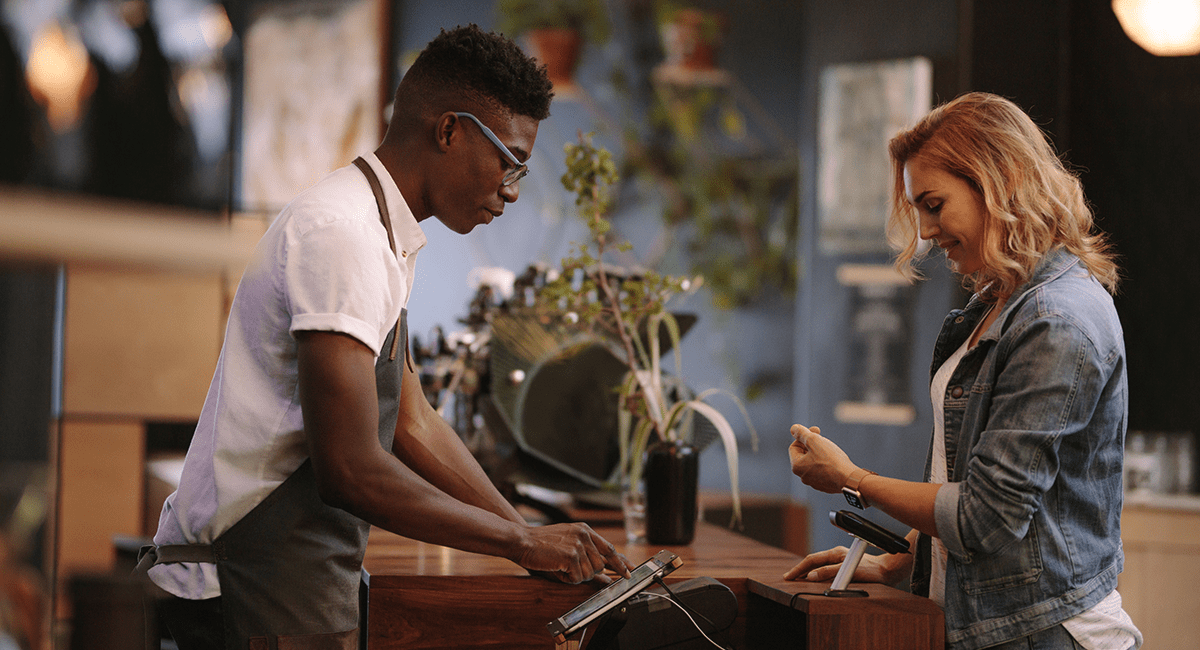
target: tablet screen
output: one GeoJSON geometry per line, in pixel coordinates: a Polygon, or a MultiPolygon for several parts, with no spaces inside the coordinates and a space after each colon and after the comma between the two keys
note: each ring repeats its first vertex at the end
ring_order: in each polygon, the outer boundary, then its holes
{"type": "Polygon", "coordinates": [[[674,554],[664,550],[631,571],[630,577],[618,579],[560,618],[547,625],[553,635],[565,635],[588,623],[611,608],[637,593],[651,583],[656,576],[665,575],[683,563],[674,554]]]}

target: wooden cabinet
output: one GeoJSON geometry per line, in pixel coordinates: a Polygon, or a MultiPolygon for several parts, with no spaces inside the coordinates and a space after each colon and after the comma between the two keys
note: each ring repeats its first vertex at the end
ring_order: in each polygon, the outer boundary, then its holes
{"type": "MultiPolygon", "coordinates": [[[[57,458],[59,492],[55,542],[57,593],[65,595],[66,580],[73,574],[110,571],[115,563],[114,536],[148,536],[145,496],[146,422],[197,420],[218,356],[223,333],[225,285],[222,274],[128,270],[68,265],[66,277],[63,346],[62,416],[58,423],[57,458]]],[[[69,616],[63,597],[55,598],[58,616],[69,616]]]]}
{"type": "Polygon", "coordinates": [[[144,457],[143,426],[138,422],[73,420],[62,422],[59,439],[59,463],[61,482],[57,528],[57,573],[61,579],[76,573],[101,572],[111,569],[114,561],[113,535],[137,536],[142,534],[142,461],[144,457]]]}
{"type": "Polygon", "coordinates": [[[54,444],[58,497],[53,547],[58,585],[72,573],[110,570],[115,558],[113,537],[150,535],[158,518],[146,515],[146,425],[153,422],[193,422],[199,417],[221,348],[229,303],[249,253],[267,225],[260,215],[243,215],[221,222],[156,206],[73,201],[0,194],[0,204],[23,218],[0,221],[15,255],[57,260],[65,264],[62,346],[62,408],[54,444]]]}
{"type": "Polygon", "coordinates": [[[1195,592],[1197,580],[1200,575],[1200,497],[1154,496],[1127,499],[1122,516],[1122,534],[1125,557],[1125,568],[1119,580],[1119,588],[1126,610],[1143,634],[1145,648],[1200,648],[1200,601],[1195,592]]]}

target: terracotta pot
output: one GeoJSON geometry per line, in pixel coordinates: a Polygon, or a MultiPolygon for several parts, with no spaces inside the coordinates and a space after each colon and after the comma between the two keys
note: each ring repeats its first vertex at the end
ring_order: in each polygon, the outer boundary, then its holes
{"type": "Polygon", "coordinates": [[[526,35],[531,48],[533,57],[546,66],[548,77],[555,86],[574,86],[574,74],[577,67],[582,43],[582,36],[577,30],[562,28],[546,28],[528,31],[526,35]]]}
{"type": "Polygon", "coordinates": [[[705,34],[705,20],[715,20],[723,22],[720,15],[709,14],[693,8],[677,11],[671,22],[661,25],[661,36],[667,59],[667,65],[693,70],[711,70],[716,68],[721,38],[721,34],[705,34]]]}

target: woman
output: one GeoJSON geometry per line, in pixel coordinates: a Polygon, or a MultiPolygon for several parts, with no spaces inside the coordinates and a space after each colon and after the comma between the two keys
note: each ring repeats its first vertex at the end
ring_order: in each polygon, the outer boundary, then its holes
{"type": "MultiPolygon", "coordinates": [[[[923,239],[943,249],[951,267],[974,293],[965,309],[950,312],[935,344],[930,395],[934,406],[934,434],[924,484],[886,478],[858,467],[816,427],[792,426],[791,469],[806,484],[827,494],[843,491],[913,527],[914,555],[865,556],[854,579],[897,584],[912,570],[913,592],[931,597],[945,608],[948,646],[957,650],[980,648],[1124,648],[1141,646],[1141,636],[1123,610],[1115,585],[1123,563],[1120,539],[1123,448],[1127,411],[1125,356],[1121,327],[1111,299],[1119,274],[1103,237],[1093,232],[1093,219],[1077,178],[1063,167],[1040,129],[1015,104],[994,95],[972,92],[938,108],[889,143],[894,175],[890,225],[901,250],[896,267],[912,279],[923,239]]],[[[789,579],[830,580],[847,552],[841,548],[810,555],[785,575],[789,579]]]]}

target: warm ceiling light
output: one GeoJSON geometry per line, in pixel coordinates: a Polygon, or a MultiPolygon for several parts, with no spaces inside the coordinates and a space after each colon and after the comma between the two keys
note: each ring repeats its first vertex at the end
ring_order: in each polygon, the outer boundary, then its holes
{"type": "Polygon", "coordinates": [[[94,77],[87,51],[83,44],[73,30],[63,29],[55,22],[50,22],[34,37],[26,69],[26,78],[31,92],[35,99],[45,107],[49,123],[55,130],[64,131],[74,125],[80,116],[83,101],[90,93],[94,84],[94,77]]]}
{"type": "Polygon", "coordinates": [[[233,30],[225,10],[218,4],[207,5],[202,11],[199,18],[200,28],[206,43],[212,50],[220,50],[230,41],[233,35],[233,30]]]}
{"type": "Polygon", "coordinates": [[[1113,0],[1112,7],[1125,33],[1136,43],[1148,52],[1158,56],[1186,56],[1200,54],[1200,0],[1113,0]]]}

